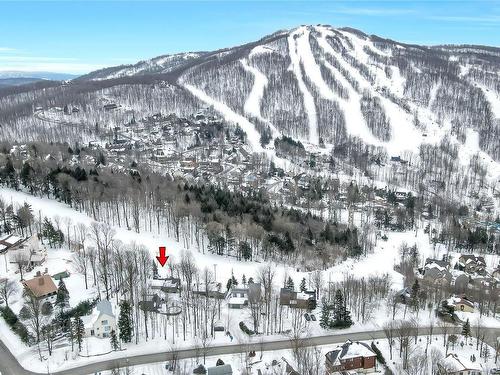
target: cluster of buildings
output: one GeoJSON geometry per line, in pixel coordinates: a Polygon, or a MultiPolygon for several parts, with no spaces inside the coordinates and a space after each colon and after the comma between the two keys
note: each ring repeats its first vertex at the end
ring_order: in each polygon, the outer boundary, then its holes
{"type": "Polygon", "coordinates": [[[491,272],[488,272],[484,257],[471,254],[461,254],[453,268],[448,259],[437,259],[427,258],[424,267],[419,270],[422,280],[425,284],[430,286],[451,287],[457,292],[465,292],[469,290],[486,290],[484,291],[497,290],[500,288],[500,266],[491,272]]]}

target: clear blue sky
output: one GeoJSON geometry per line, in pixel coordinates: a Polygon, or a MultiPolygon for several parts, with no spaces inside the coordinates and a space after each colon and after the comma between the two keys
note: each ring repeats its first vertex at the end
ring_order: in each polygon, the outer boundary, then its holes
{"type": "Polygon", "coordinates": [[[83,73],[101,67],[129,63],[163,54],[187,51],[210,50],[236,45],[255,40],[276,30],[306,24],[326,23],[335,26],[351,26],[367,32],[401,41],[422,44],[462,43],[500,46],[500,0],[483,1],[479,0],[375,1],[293,1],[237,0],[215,1],[75,1],[65,0],[49,2],[43,1],[0,1],[0,70],[39,70],[74,73],[83,73]]]}

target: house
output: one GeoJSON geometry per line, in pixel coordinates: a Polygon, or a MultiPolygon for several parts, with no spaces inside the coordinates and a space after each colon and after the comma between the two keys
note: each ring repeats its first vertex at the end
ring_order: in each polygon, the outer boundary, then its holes
{"type": "Polygon", "coordinates": [[[343,344],[328,352],[325,356],[326,357],[325,362],[326,368],[328,373],[342,372],[346,371],[355,370],[358,372],[367,373],[375,372],[376,368],[376,355],[367,343],[353,342],[348,340],[343,344]]]}
{"type": "Polygon", "coordinates": [[[474,312],[474,303],[468,299],[465,295],[461,295],[459,296],[454,296],[450,297],[447,301],[449,306],[453,307],[455,311],[474,312]]]}
{"type": "Polygon", "coordinates": [[[472,273],[485,274],[486,270],[486,265],[484,257],[480,256],[476,256],[472,254],[462,254],[459,258],[457,264],[457,268],[468,273],[472,273]]]}
{"type": "Polygon", "coordinates": [[[229,308],[243,308],[249,304],[256,303],[260,301],[262,292],[260,283],[249,283],[246,288],[232,288],[228,294],[228,304],[229,308]]]}
{"type": "Polygon", "coordinates": [[[282,288],[280,291],[280,305],[285,306],[289,306],[293,308],[306,309],[312,310],[316,308],[317,303],[316,298],[316,293],[313,291],[296,292],[288,288],[282,288]]]}
{"type": "Polygon", "coordinates": [[[37,299],[44,301],[55,302],[56,297],[58,289],[52,279],[50,275],[43,275],[38,271],[36,275],[33,279],[23,281],[23,285],[27,293],[29,293],[37,299]]]}
{"type": "Polygon", "coordinates": [[[491,276],[495,278],[500,280],[500,266],[498,267],[492,272],[491,276]]]}
{"type": "Polygon", "coordinates": [[[401,303],[405,304],[409,303],[411,299],[411,295],[412,291],[411,287],[405,287],[405,288],[397,292],[396,291],[395,297],[399,303],[401,303]]]}
{"type": "Polygon", "coordinates": [[[152,290],[159,290],[165,293],[178,293],[180,289],[180,278],[169,277],[167,278],[159,278],[151,280],[151,282],[150,286],[152,290]]]}
{"type": "Polygon", "coordinates": [[[45,262],[47,255],[47,250],[41,245],[37,235],[33,235],[20,240],[19,237],[11,236],[0,241],[0,244],[7,244],[7,249],[10,263],[17,263],[20,261],[26,262],[29,267],[41,266],[45,262]]]}
{"type": "Polygon", "coordinates": [[[240,309],[248,305],[248,299],[249,289],[247,288],[231,288],[231,289],[228,294],[228,307],[231,308],[236,309],[240,309]]]}
{"type": "Polygon", "coordinates": [[[441,375],[479,375],[484,374],[481,364],[477,362],[473,362],[463,357],[453,353],[449,353],[446,357],[439,361],[437,365],[438,367],[438,373],[441,375]]]}
{"type": "Polygon", "coordinates": [[[223,292],[221,292],[221,284],[217,282],[211,282],[207,285],[204,283],[194,283],[192,287],[192,293],[196,295],[208,296],[209,297],[219,299],[224,299],[227,295],[223,292]]]}
{"type": "Polygon", "coordinates": [[[116,331],[116,318],[113,312],[111,303],[107,300],[101,300],[96,306],[91,314],[87,316],[83,316],[82,318],[85,328],[85,336],[87,337],[94,336],[100,338],[105,338],[109,337],[112,330],[116,331]]]}
{"type": "Polygon", "coordinates": [[[232,368],[230,364],[226,364],[224,365],[216,366],[207,368],[207,375],[232,375],[233,373],[232,368]]]}
{"type": "Polygon", "coordinates": [[[7,235],[0,238],[0,254],[7,252],[8,249],[12,247],[17,245],[22,242],[22,238],[18,237],[14,235],[7,235]]]}
{"type": "Polygon", "coordinates": [[[451,273],[447,269],[447,268],[435,262],[432,262],[425,265],[424,268],[423,282],[429,285],[441,286],[445,286],[450,285],[452,278],[451,273]]]}

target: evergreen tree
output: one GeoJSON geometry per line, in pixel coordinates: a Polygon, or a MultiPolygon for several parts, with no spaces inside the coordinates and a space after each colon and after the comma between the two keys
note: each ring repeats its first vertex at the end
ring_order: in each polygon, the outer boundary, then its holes
{"type": "Polygon", "coordinates": [[[82,349],[82,346],[83,340],[85,333],[85,329],[83,321],[80,316],[76,316],[74,319],[73,324],[73,329],[75,341],[76,341],[78,345],[78,349],[79,353],[82,349]]]}
{"type": "Polygon", "coordinates": [[[66,307],[69,301],[69,293],[62,278],[61,278],[59,282],[55,304],[62,310],[66,307]]]}
{"type": "Polygon", "coordinates": [[[110,340],[111,346],[114,351],[117,351],[119,348],[119,343],[118,338],[115,331],[116,330],[112,330],[110,334],[110,340]]]}
{"type": "Polygon", "coordinates": [[[243,259],[247,261],[251,259],[252,257],[252,250],[249,244],[245,241],[241,241],[239,244],[239,248],[240,254],[243,259]]]}
{"type": "Polygon", "coordinates": [[[294,283],[292,278],[290,277],[289,276],[286,284],[286,286],[287,288],[293,291],[294,289],[294,283]]]}
{"type": "Polygon", "coordinates": [[[232,274],[231,281],[231,286],[237,286],[238,284],[238,282],[234,275],[235,274],[232,274]]]}
{"type": "Polygon", "coordinates": [[[285,234],[285,246],[286,252],[293,252],[295,251],[295,247],[292,239],[291,238],[290,233],[287,231],[285,234]]]}
{"type": "Polygon", "coordinates": [[[252,278],[251,276],[248,280],[248,284],[253,284],[254,282],[253,276],[252,278]]]}
{"type": "Polygon", "coordinates": [[[301,281],[300,286],[300,290],[301,292],[305,292],[307,290],[306,285],[306,280],[304,277],[301,281]]]}
{"type": "Polygon", "coordinates": [[[347,308],[342,291],[338,289],[335,296],[334,310],[333,314],[334,318],[332,326],[335,327],[339,327],[343,328],[345,327],[349,327],[353,324],[350,312],[347,308]]]}
{"type": "Polygon", "coordinates": [[[226,287],[228,291],[231,289],[232,285],[232,278],[229,278],[226,284],[226,287]]]}
{"type": "Polygon", "coordinates": [[[419,306],[419,298],[420,286],[417,278],[412,286],[412,287],[410,295],[410,303],[411,307],[415,310],[417,310],[419,306]]]}
{"type": "Polygon", "coordinates": [[[120,311],[118,323],[119,333],[119,337],[121,341],[126,342],[131,342],[133,329],[132,321],[131,304],[125,300],[120,303],[120,311]]]}
{"type": "Polygon", "coordinates": [[[463,325],[462,330],[462,334],[464,337],[467,345],[468,338],[472,337],[471,336],[471,328],[470,323],[468,318],[464,324],[463,325]]]}
{"type": "Polygon", "coordinates": [[[242,284],[245,285],[247,284],[247,282],[245,274],[243,274],[242,279],[242,284]]]}
{"type": "Polygon", "coordinates": [[[325,329],[330,327],[331,326],[330,315],[331,309],[326,302],[326,300],[323,300],[321,313],[320,322],[320,327],[325,329]]]}

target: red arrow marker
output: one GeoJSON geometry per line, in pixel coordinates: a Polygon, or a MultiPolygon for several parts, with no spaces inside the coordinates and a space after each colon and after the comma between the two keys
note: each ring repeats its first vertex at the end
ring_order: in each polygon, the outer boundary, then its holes
{"type": "Polygon", "coordinates": [[[156,258],[162,267],[165,265],[169,257],[167,256],[166,255],[166,247],[159,247],[159,256],[156,256],[156,258]]]}

